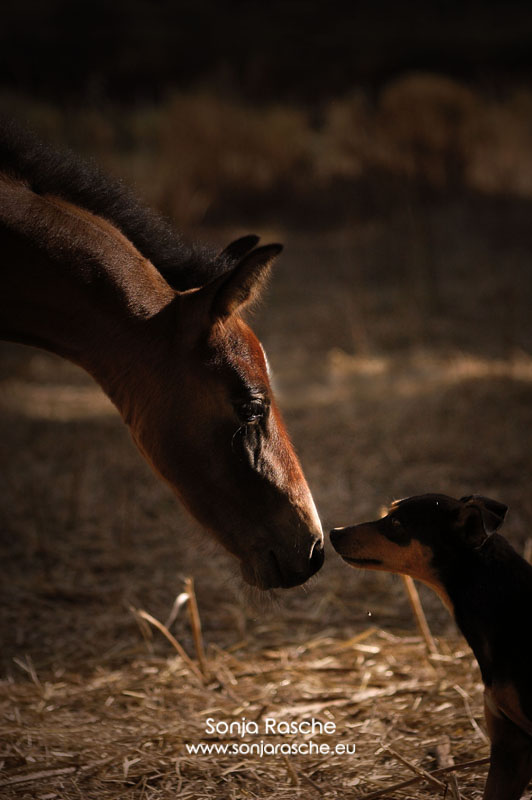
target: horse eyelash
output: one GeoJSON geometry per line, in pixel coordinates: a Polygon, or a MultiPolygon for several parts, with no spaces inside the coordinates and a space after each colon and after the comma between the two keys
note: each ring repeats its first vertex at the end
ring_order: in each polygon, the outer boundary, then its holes
{"type": "Polygon", "coordinates": [[[247,425],[245,424],[239,427],[235,432],[232,437],[231,442],[231,448],[234,453],[235,451],[235,439],[238,434],[242,431],[246,429],[247,429],[247,425]]]}

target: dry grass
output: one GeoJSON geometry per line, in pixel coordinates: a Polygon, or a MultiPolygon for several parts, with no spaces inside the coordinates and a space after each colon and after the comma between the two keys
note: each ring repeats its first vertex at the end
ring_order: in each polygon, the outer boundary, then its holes
{"type": "MultiPolygon", "coordinates": [[[[475,723],[481,718],[479,677],[470,654],[459,643],[442,641],[443,655],[429,659],[417,637],[400,637],[369,627],[352,638],[346,629],[342,638],[324,635],[280,647],[265,648],[258,639],[223,650],[212,645],[207,660],[209,675],[204,684],[192,674],[179,657],[140,654],[121,669],[109,669],[104,662],[86,678],[68,670],[43,681],[32,671],[32,681],[7,681],[1,685],[6,742],[2,753],[6,764],[0,782],[3,797],[57,797],[242,798],[361,797],[412,777],[413,766],[429,771],[441,767],[437,748],[447,741],[457,765],[486,755],[487,747],[475,723]],[[323,745],[356,745],[356,755],[330,754],[252,757],[227,755],[213,757],[188,754],[187,743],[258,743],[261,739],[269,744],[314,742],[323,745]],[[206,719],[241,721],[243,717],[263,725],[265,717],[295,723],[313,717],[336,724],[335,734],[219,736],[207,733],[206,719]],[[409,761],[406,767],[394,751],[409,761]]],[[[457,772],[464,798],[474,797],[486,768],[485,764],[457,772]]],[[[440,797],[424,779],[413,786],[392,793],[394,797],[440,797]]]]}

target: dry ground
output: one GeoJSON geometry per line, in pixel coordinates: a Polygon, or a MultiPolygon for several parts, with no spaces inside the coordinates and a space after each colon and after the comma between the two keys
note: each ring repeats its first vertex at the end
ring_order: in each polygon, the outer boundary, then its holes
{"type": "MultiPolygon", "coordinates": [[[[457,763],[486,756],[479,674],[471,655],[435,596],[421,592],[442,657],[429,660],[416,633],[399,578],[351,570],[329,549],[325,567],[309,586],[264,600],[247,594],[230,559],[204,539],[143,462],[110,404],[85,374],[48,354],[6,344],[1,351],[1,602],[0,797],[69,800],[84,798],[358,798],[415,775],[394,753],[429,771],[443,762],[436,749],[444,741],[457,763]],[[206,741],[205,720],[208,715],[221,719],[301,719],[312,716],[336,722],[337,734],[316,738],[329,744],[356,743],[355,756],[190,756],[185,744],[206,741]],[[156,630],[151,639],[130,610],[133,605],[165,622],[186,576],[194,576],[210,675],[201,682],[156,630]]],[[[532,530],[531,470],[532,374],[531,276],[528,241],[516,239],[510,211],[481,212],[464,202],[421,213],[406,209],[387,221],[314,236],[274,230],[263,232],[266,238],[283,238],[287,245],[267,300],[254,319],[274,368],[279,397],[326,528],[372,517],[383,503],[400,496],[427,491],[489,494],[511,505],[505,533],[522,550],[532,530]]],[[[479,798],[487,766],[478,765],[457,773],[463,798],[479,798]]],[[[449,797],[452,790],[419,783],[387,795],[396,798],[449,797]]],[[[194,653],[186,612],[182,609],[171,629],[190,654],[194,653]]],[[[234,231],[216,231],[210,237],[223,243],[234,231]]]]}

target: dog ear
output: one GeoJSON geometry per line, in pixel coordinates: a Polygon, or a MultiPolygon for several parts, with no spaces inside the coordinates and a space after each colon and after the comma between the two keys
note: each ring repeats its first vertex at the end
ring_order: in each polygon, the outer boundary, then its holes
{"type": "Polygon", "coordinates": [[[461,499],[461,502],[479,509],[482,519],[485,531],[489,535],[497,531],[502,525],[505,519],[508,510],[508,506],[498,501],[478,495],[471,495],[461,499]]]}
{"type": "Polygon", "coordinates": [[[487,538],[497,531],[503,524],[508,508],[505,504],[479,495],[472,495],[461,498],[460,502],[464,505],[460,510],[458,518],[460,528],[467,542],[473,547],[478,548],[485,542],[487,538]]]}

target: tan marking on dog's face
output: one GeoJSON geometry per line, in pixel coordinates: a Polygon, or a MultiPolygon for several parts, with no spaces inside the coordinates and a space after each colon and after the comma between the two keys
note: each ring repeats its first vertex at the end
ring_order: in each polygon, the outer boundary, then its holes
{"type": "Polygon", "coordinates": [[[410,576],[427,584],[439,595],[443,602],[452,613],[453,606],[432,564],[433,553],[430,547],[422,544],[417,539],[411,538],[408,544],[402,545],[393,542],[379,530],[384,520],[357,525],[344,531],[340,547],[336,550],[349,565],[357,568],[387,571],[410,576]]]}

